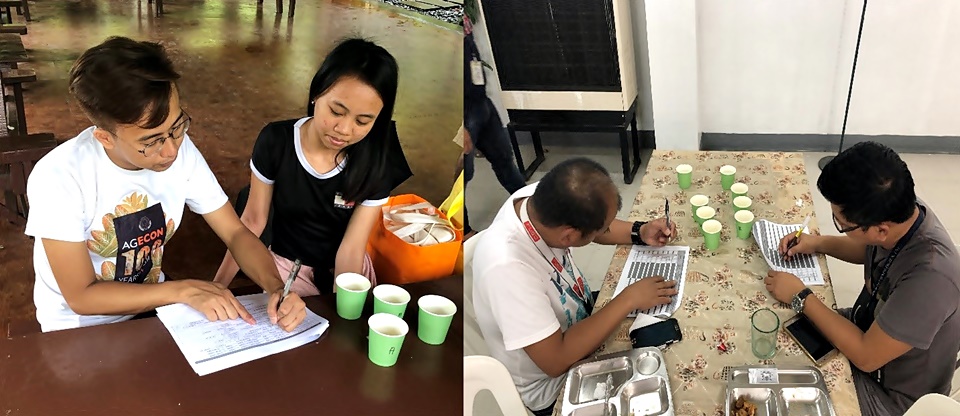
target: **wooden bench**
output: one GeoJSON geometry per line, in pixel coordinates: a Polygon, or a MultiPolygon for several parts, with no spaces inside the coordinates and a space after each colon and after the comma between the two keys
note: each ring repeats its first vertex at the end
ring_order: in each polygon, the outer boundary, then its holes
{"type": "MultiPolygon", "coordinates": [[[[15,69],[11,68],[5,69],[0,68],[0,86],[13,88],[13,96],[17,118],[17,122],[15,130],[15,135],[23,136],[28,134],[27,123],[25,112],[25,105],[23,97],[23,83],[36,81],[37,79],[35,71],[31,69],[15,69]]],[[[10,97],[4,96],[4,103],[10,97]]]]}
{"type": "MultiPolygon", "coordinates": [[[[58,145],[53,134],[43,133],[24,136],[0,136],[0,192],[3,196],[0,207],[0,219],[4,219],[20,226],[24,226],[29,212],[29,202],[27,198],[27,180],[37,161],[58,145]]],[[[0,134],[6,132],[0,130],[0,134]]]]}
{"type": "Polygon", "coordinates": [[[7,23],[12,23],[12,17],[11,8],[15,8],[17,13],[23,15],[25,20],[29,22],[31,20],[28,1],[26,0],[0,0],[0,10],[7,15],[6,16],[7,23]]]}
{"type": "Polygon", "coordinates": [[[11,89],[13,95],[9,96],[4,92],[3,96],[4,112],[6,112],[5,104],[11,101],[15,104],[15,109],[17,116],[16,131],[15,135],[24,135],[28,134],[23,95],[23,83],[37,81],[35,70],[30,69],[18,69],[18,63],[25,62],[29,59],[19,34],[0,33],[0,86],[0,90],[11,89]]]}
{"type": "Polygon", "coordinates": [[[26,62],[30,59],[28,56],[20,35],[13,33],[0,33],[0,67],[5,68],[17,68],[19,63],[26,62]]]}
{"type": "Polygon", "coordinates": [[[0,33],[12,34],[25,35],[27,34],[27,27],[23,25],[18,25],[4,24],[0,21],[0,33]]]}

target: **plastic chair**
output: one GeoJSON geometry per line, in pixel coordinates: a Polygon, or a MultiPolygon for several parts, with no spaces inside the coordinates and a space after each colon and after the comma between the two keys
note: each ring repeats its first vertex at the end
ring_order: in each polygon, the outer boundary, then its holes
{"type": "Polygon", "coordinates": [[[483,390],[489,390],[496,400],[503,414],[507,416],[528,415],[527,410],[523,403],[508,371],[500,362],[490,356],[464,356],[464,416],[470,416],[474,414],[474,402],[478,393],[483,390]]]}
{"type": "Polygon", "coordinates": [[[474,252],[485,231],[481,231],[468,240],[463,245],[463,269],[464,283],[463,287],[464,293],[463,303],[464,317],[464,355],[490,355],[488,351],[477,321],[473,303],[473,271],[472,267],[474,252]]]}
{"type": "Polygon", "coordinates": [[[945,416],[960,416],[960,403],[946,396],[940,394],[932,393],[923,396],[912,406],[908,409],[904,416],[926,416],[930,415],[945,416]]]}

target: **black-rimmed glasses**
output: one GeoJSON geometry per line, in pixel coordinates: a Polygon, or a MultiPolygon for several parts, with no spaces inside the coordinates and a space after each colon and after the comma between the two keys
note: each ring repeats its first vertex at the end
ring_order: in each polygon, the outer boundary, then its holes
{"type": "Polygon", "coordinates": [[[849,227],[843,228],[842,229],[834,213],[832,216],[833,222],[836,228],[841,234],[845,234],[853,231],[862,227],[859,225],[853,225],[849,227]]]}
{"type": "Polygon", "coordinates": [[[158,153],[165,143],[167,139],[173,139],[175,142],[183,139],[191,123],[191,118],[186,112],[181,109],[181,113],[180,120],[171,129],[170,131],[144,145],[142,149],[137,151],[146,157],[152,157],[158,153]]]}

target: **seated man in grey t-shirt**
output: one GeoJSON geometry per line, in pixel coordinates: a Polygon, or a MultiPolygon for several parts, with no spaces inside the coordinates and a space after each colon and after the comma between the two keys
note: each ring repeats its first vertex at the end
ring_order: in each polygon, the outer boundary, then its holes
{"type": "Polygon", "coordinates": [[[824,167],[817,186],[831,204],[834,225],[844,236],[802,235],[793,246],[794,234],[784,236],[779,247],[788,258],[798,254],[822,253],[850,263],[864,264],[864,287],[853,308],[837,312],[822,303],[793,275],[771,271],[765,281],[767,288],[777,300],[787,303],[810,319],[853,365],[853,377],[862,413],[866,415],[901,415],[920,397],[929,393],[949,394],[960,342],[960,257],[944,227],[931,208],[916,198],[913,179],[906,165],[894,151],[878,143],[864,142],[849,148],[824,167]]]}

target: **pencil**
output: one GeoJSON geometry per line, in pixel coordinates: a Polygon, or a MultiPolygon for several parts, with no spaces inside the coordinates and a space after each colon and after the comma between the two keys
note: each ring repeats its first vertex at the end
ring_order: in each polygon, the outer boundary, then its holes
{"type": "Polygon", "coordinates": [[[809,213],[805,219],[799,230],[795,233],[795,237],[788,245],[786,251],[783,255],[785,259],[788,251],[799,243],[799,239],[803,232],[807,227],[809,223],[811,217],[809,213]]]}

